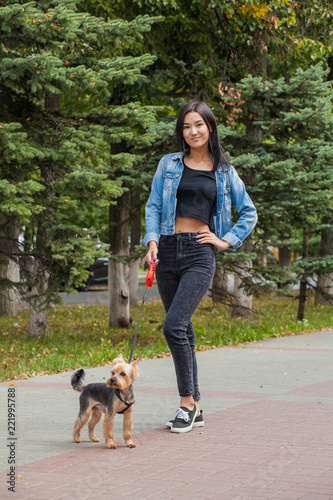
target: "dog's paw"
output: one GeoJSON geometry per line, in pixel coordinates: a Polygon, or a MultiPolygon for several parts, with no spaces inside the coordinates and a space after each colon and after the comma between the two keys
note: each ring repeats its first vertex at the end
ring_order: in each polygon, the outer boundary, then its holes
{"type": "Polygon", "coordinates": [[[81,443],[81,441],[80,437],[75,437],[74,440],[74,442],[79,443],[81,443]]]}
{"type": "Polygon", "coordinates": [[[92,436],[90,436],[90,440],[94,442],[99,442],[100,440],[94,435],[92,436]]]}
{"type": "Polygon", "coordinates": [[[109,449],[115,449],[117,448],[115,443],[113,441],[109,440],[106,443],[109,449]]]}
{"type": "Polygon", "coordinates": [[[136,446],[136,445],[133,441],[129,440],[131,441],[126,442],[127,446],[131,448],[135,448],[136,446]]]}

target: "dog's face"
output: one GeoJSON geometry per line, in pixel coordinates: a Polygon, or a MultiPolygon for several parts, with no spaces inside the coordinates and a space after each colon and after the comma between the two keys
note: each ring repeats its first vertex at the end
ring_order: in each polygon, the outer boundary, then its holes
{"type": "Polygon", "coordinates": [[[116,388],[120,390],[125,389],[131,385],[135,380],[139,374],[138,362],[134,361],[130,364],[125,362],[122,356],[120,356],[113,360],[111,367],[111,376],[108,380],[106,384],[109,387],[116,388]]]}

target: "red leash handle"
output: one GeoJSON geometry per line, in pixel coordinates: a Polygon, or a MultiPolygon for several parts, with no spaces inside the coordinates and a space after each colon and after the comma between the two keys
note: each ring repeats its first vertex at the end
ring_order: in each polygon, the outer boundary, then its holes
{"type": "Polygon", "coordinates": [[[146,287],[151,287],[153,283],[154,275],[157,263],[156,264],[156,259],[155,259],[151,261],[148,270],[146,280],[146,287]]]}

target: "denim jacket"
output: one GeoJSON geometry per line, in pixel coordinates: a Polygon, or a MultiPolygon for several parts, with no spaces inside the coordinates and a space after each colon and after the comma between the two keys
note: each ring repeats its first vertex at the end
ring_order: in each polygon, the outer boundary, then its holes
{"type": "MultiPolygon", "coordinates": [[[[235,251],[241,246],[243,240],[251,233],[257,222],[257,213],[254,205],[246,191],[244,184],[232,165],[224,172],[220,165],[215,172],[217,187],[217,196],[216,209],[212,216],[209,229],[216,234],[218,238],[225,240],[231,245],[228,250],[235,251]],[[231,228],[231,202],[234,204],[240,217],[235,225],[231,228]]],[[[153,240],[159,243],[159,235],[175,235],[175,217],[177,200],[176,196],[183,169],[183,153],[173,153],[165,156],[161,159],[152,182],[151,193],[146,206],[146,233],[142,243],[147,246],[153,240]]]]}

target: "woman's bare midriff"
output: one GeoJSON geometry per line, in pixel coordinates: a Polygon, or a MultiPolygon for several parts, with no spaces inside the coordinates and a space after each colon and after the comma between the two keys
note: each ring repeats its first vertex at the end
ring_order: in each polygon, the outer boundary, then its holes
{"type": "Polygon", "coordinates": [[[209,226],[205,223],[197,219],[186,217],[178,217],[178,215],[175,219],[175,233],[194,232],[192,233],[197,232],[203,230],[209,230],[209,226]]]}

